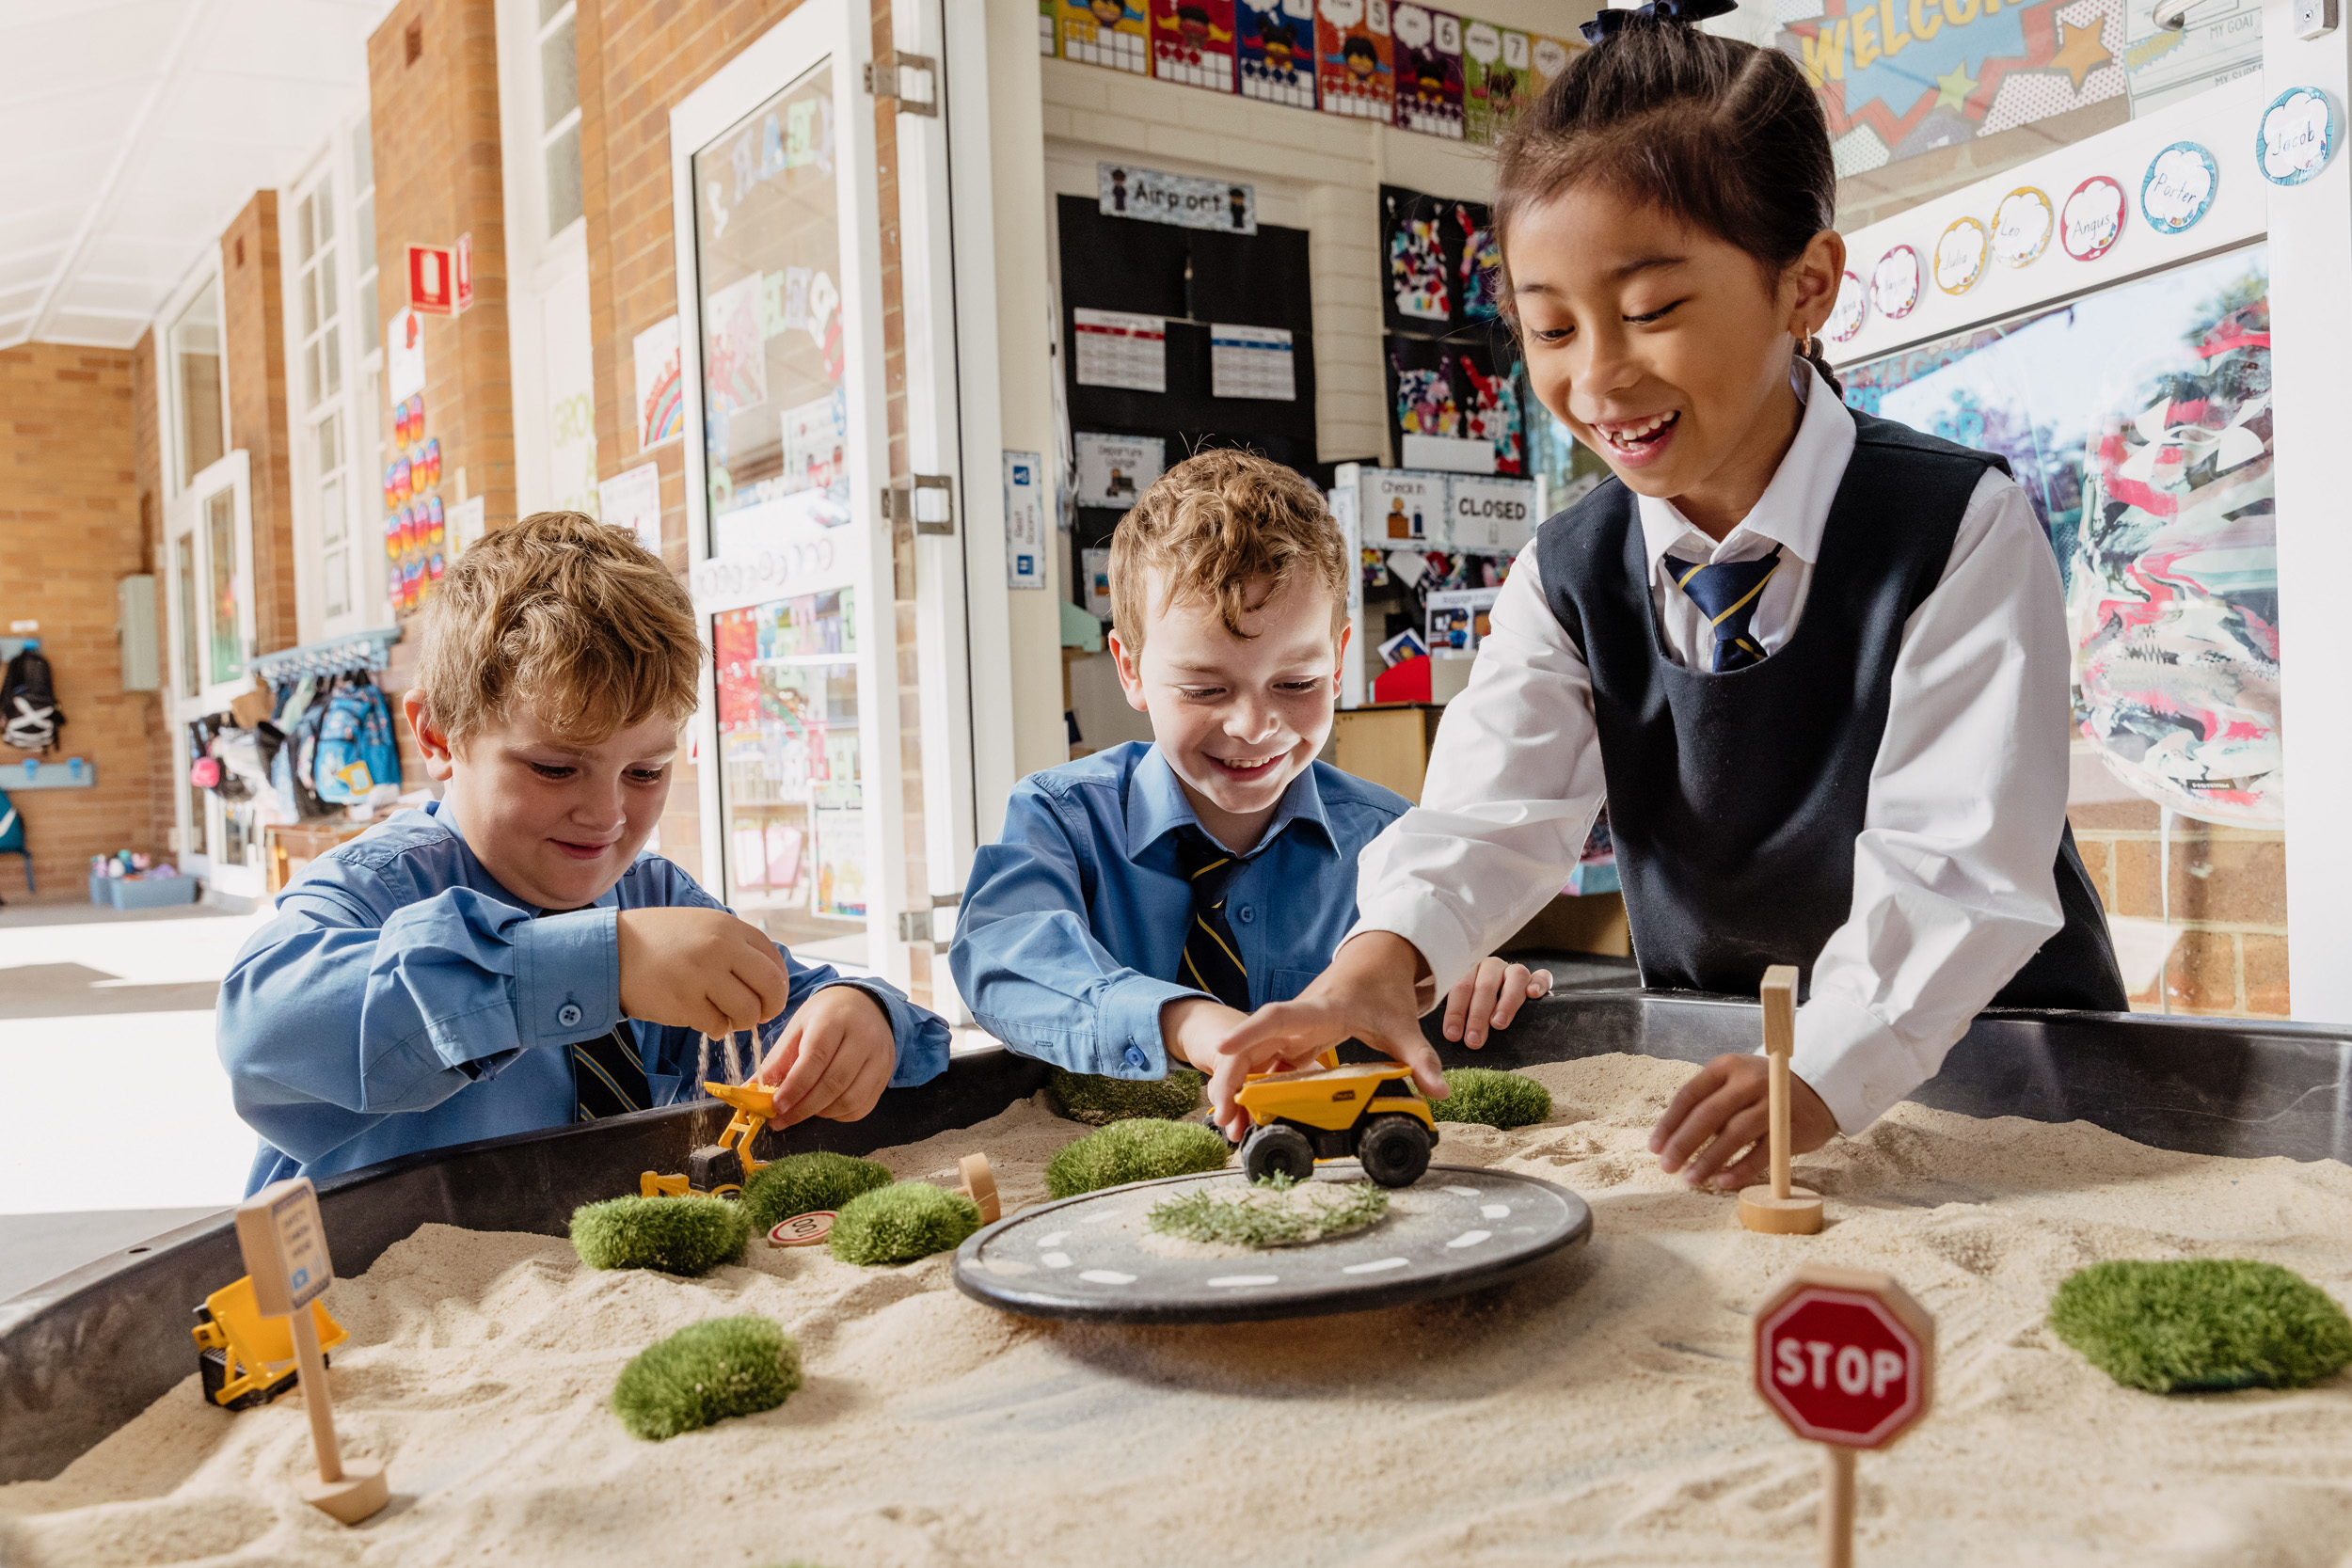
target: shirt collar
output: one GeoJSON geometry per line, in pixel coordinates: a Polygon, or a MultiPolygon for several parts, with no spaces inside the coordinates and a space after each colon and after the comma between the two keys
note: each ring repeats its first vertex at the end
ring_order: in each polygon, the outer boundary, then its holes
{"type": "MultiPolygon", "coordinates": [[[[1158,744],[1150,747],[1131,776],[1125,805],[1128,859],[1136,860],[1165,836],[1186,825],[1198,826],[1198,818],[1158,744]]],[[[1246,847],[1245,853],[1253,854],[1279,838],[1295,820],[1311,823],[1336,853],[1336,840],[1324,809],[1311,762],[1285,791],[1275,816],[1259,844],[1246,847]]]]}
{"type": "Polygon", "coordinates": [[[1809,564],[1818,561],[1828,512],[1854,449],[1855,428],[1851,414],[1808,362],[1797,360],[1804,410],[1796,438],[1752,511],[1719,545],[1698,531],[1669,499],[1636,496],[1649,569],[1656,578],[1661,559],[1672,552],[1710,562],[1753,559],[1777,545],[1809,564]]]}

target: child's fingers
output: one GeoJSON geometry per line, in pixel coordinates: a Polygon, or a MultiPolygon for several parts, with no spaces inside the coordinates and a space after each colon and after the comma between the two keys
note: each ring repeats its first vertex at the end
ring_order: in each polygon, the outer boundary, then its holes
{"type": "Polygon", "coordinates": [[[859,1113],[841,1110],[860,1074],[861,1054],[848,1039],[837,1041],[821,1069],[787,1109],[787,1126],[818,1117],[850,1119],[859,1113]]]}
{"type": "Polygon", "coordinates": [[[1442,1024],[1442,1032],[1447,1040],[1458,1040],[1462,1038],[1464,1022],[1470,1010],[1474,976],[1467,976],[1449,991],[1442,1024]]]}
{"type": "Polygon", "coordinates": [[[804,1118],[802,1104],[830,1069],[842,1045],[842,1032],[837,1022],[828,1020],[816,1022],[803,1032],[799,1053],[774,1095],[778,1117],[788,1125],[804,1118]]]}
{"type": "Polygon", "coordinates": [[[1499,998],[1504,988],[1507,972],[1502,960],[1490,957],[1481,961],[1474,974],[1472,992],[1463,1042],[1469,1049],[1481,1049],[1494,1022],[1499,998]]]}
{"type": "Polygon", "coordinates": [[[1649,1142],[1649,1150],[1655,1154],[1663,1154],[1669,1139],[1698,1105],[1720,1088],[1726,1076],[1726,1058],[1720,1056],[1705,1066],[1678,1090],[1654,1128],[1649,1142]]]}
{"type": "Polygon", "coordinates": [[[789,974],[772,944],[761,931],[745,924],[746,940],[729,964],[733,976],[752,993],[757,1008],[755,1023],[771,1019],[784,1009],[789,1000],[789,974]]]}
{"type": "MultiPolygon", "coordinates": [[[[1736,1181],[1740,1163],[1735,1163],[1734,1157],[1744,1152],[1754,1156],[1766,1135],[1769,1117],[1768,1106],[1750,1102],[1729,1117],[1712,1140],[1696,1152],[1683,1177],[1693,1187],[1736,1181]]],[[[1769,1148],[1761,1148],[1765,1159],[1769,1160],[1769,1148]]]]}
{"type": "Polygon", "coordinates": [[[1528,996],[1531,1000],[1542,998],[1549,994],[1554,985],[1554,976],[1547,968],[1530,972],[1528,977],[1528,996]]]}
{"type": "Polygon", "coordinates": [[[871,1112],[887,1085],[893,1063],[882,1055],[849,1046],[836,1055],[836,1063],[847,1061],[853,1063],[853,1075],[838,1093],[827,1098],[823,1083],[811,1098],[811,1116],[838,1120],[858,1120],[871,1112]]]}
{"type": "MultiPolygon", "coordinates": [[[[1661,1153],[1661,1167],[1670,1175],[1683,1169],[1710,1139],[1717,1137],[1735,1117],[1756,1101],[1751,1084],[1735,1079],[1726,1083],[1692,1110],[1673,1131],[1661,1153]]],[[[1707,1162],[1705,1169],[1710,1170],[1724,1157],[1719,1154],[1707,1162]]]]}
{"type": "Polygon", "coordinates": [[[1497,1029],[1508,1027],[1526,1002],[1548,994],[1551,984],[1549,971],[1529,971],[1523,965],[1512,964],[1504,975],[1492,1015],[1492,1026],[1497,1029]]]}
{"type": "Polygon", "coordinates": [[[706,1001],[723,1022],[716,1028],[707,1028],[705,1032],[720,1037],[731,1030],[754,1029],[768,1015],[760,1012],[761,1000],[753,989],[732,972],[712,976],[706,984],[706,1001]]]}
{"type": "MultiPolygon", "coordinates": [[[[780,1087],[799,1056],[804,1014],[789,1021],[753,1076],[753,1080],[766,1086],[780,1087]]],[[[781,1115],[771,1115],[768,1124],[771,1130],[781,1130],[787,1124],[781,1115]]],[[[771,1110],[775,1099],[771,1093],[771,1110]]]]}

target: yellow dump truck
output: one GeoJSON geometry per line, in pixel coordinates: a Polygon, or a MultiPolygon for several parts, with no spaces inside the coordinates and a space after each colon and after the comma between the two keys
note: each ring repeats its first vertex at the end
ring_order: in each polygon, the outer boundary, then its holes
{"type": "Polygon", "coordinates": [[[1254,1125],[1241,1146],[1244,1171],[1253,1181],[1279,1174],[1305,1180],[1317,1161],[1357,1157],[1369,1179],[1385,1187],[1409,1186],[1423,1174],[1439,1136],[1428,1102],[1412,1085],[1409,1067],[1392,1061],[1296,1069],[1251,1076],[1236,1097],[1254,1125]]]}

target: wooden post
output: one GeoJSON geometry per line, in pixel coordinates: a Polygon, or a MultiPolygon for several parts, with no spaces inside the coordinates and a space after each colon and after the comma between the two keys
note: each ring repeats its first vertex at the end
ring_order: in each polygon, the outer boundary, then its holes
{"type": "Polygon", "coordinates": [[[289,1317],[299,1381],[311,1431],[318,1475],[298,1485],[303,1499],[348,1526],[371,1517],[389,1502],[389,1484],[381,1464],[366,1460],[344,1461],[334,1427],[325,1358],[318,1340],[311,1305],[333,1279],[312,1184],[298,1177],[271,1185],[242,1203],[234,1212],[240,1249],[253,1283],[258,1310],[265,1317],[289,1317]]]}
{"type": "Polygon", "coordinates": [[[1822,1446],[1822,1473],[1823,1490],[1818,1513],[1822,1568],[1852,1568],[1852,1529],[1854,1513],[1855,1449],[1827,1443],[1822,1446]]]}
{"type": "Polygon", "coordinates": [[[1772,1234],[1813,1234],[1823,1227],[1823,1205],[1820,1196],[1790,1184],[1790,1060],[1794,1043],[1794,992],[1798,972],[1793,966],[1776,965],[1767,969],[1761,986],[1765,1053],[1768,1060],[1768,1115],[1769,1182],[1744,1188],[1740,1196],[1740,1219],[1747,1229],[1772,1234]]]}

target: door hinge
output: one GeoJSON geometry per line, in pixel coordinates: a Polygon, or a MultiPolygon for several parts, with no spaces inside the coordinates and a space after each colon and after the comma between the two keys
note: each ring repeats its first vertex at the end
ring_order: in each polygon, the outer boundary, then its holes
{"type": "Polygon", "coordinates": [[[870,61],[865,68],[865,87],[869,95],[897,101],[898,112],[935,118],[939,111],[937,86],[938,76],[935,57],[895,52],[888,61],[870,61]]]}
{"type": "Polygon", "coordinates": [[[952,535],[955,531],[952,478],[943,475],[913,475],[882,490],[882,512],[884,522],[911,521],[915,534],[952,535]]]}

